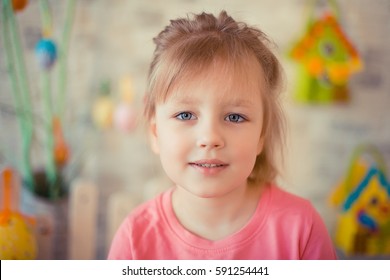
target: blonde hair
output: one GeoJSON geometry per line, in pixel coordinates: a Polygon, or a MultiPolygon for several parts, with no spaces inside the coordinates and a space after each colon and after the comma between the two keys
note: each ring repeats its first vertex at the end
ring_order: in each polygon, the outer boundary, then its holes
{"type": "Polygon", "coordinates": [[[263,32],[242,22],[237,22],[223,10],[218,17],[207,13],[196,14],[190,17],[171,20],[170,24],[153,39],[156,46],[149,72],[145,101],[144,115],[149,122],[154,117],[156,104],[165,101],[170,91],[177,81],[183,81],[207,68],[217,59],[228,61],[228,65],[235,65],[246,59],[249,61],[255,58],[262,69],[263,77],[259,77],[265,86],[261,93],[264,105],[263,128],[262,134],[264,141],[263,151],[258,155],[252,172],[248,179],[249,182],[258,183],[272,182],[278,173],[276,161],[278,152],[283,156],[283,147],[285,127],[284,122],[284,115],[279,100],[282,81],[282,69],[280,63],[269,47],[270,41],[263,32]]]}

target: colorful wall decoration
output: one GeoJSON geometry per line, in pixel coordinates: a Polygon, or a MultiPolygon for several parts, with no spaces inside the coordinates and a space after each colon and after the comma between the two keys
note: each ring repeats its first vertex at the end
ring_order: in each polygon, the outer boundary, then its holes
{"type": "Polygon", "coordinates": [[[372,146],[360,146],[355,151],[345,178],[342,181],[335,189],[330,198],[331,204],[337,208],[339,213],[337,226],[334,238],[336,246],[347,255],[379,256],[390,254],[390,183],[387,176],[387,170],[383,158],[377,149],[372,146]],[[367,154],[370,158],[366,159],[367,154]]]}
{"type": "Polygon", "coordinates": [[[317,17],[312,15],[308,21],[306,30],[302,37],[296,42],[290,51],[289,56],[298,63],[297,67],[298,71],[297,86],[295,90],[294,97],[297,101],[307,103],[318,103],[347,102],[350,98],[350,93],[348,87],[348,81],[351,75],[362,69],[362,60],[356,49],[345,33],[337,18],[337,13],[327,10],[317,17]]]}

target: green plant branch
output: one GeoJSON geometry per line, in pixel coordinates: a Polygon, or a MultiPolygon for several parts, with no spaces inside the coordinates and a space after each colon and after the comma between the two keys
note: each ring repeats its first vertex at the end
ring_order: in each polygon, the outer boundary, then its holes
{"type": "MultiPolygon", "coordinates": [[[[45,123],[45,143],[44,147],[45,153],[45,170],[48,182],[50,187],[49,190],[49,194],[50,198],[55,199],[56,195],[55,184],[58,176],[53,153],[54,148],[53,129],[52,121],[53,119],[53,114],[52,110],[53,104],[52,97],[53,95],[51,83],[51,75],[50,69],[42,69],[40,73],[41,77],[41,89],[43,104],[43,108],[45,123]]],[[[52,28],[52,19],[48,2],[47,0],[40,0],[39,2],[43,33],[44,36],[51,36],[52,28]]]]}
{"type": "Polygon", "coordinates": [[[52,115],[51,92],[51,81],[49,73],[46,71],[42,71],[41,76],[41,87],[43,98],[43,108],[45,123],[45,146],[44,144],[45,152],[45,165],[46,175],[49,182],[52,187],[57,179],[57,172],[54,160],[53,151],[54,144],[53,139],[52,115]]]}
{"type": "Polygon", "coordinates": [[[58,105],[57,112],[58,116],[62,121],[64,112],[65,104],[65,100],[67,73],[67,64],[70,36],[72,28],[75,11],[75,0],[67,1],[64,27],[61,36],[61,38],[58,49],[58,102],[56,102],[57,107],[58,105]]]}
{"type": "Polygon", "coordinates": [[[21,41],[19,35],[19,29],[16,22],[13,10],[11,6],[10,1],[5,1],[8,2],[7,8],[9,16],[10,30],[10,34],[12,37],[11,41],[14,52],[14,57],[16,62],[15,64],[16,68],[16,72],[19,78],[19,83],[21,90],[21,97],[24,112],[27,114],[25,117],[26,122],[25,122],[32,135],[32,124],[31,117],[32,107],[32,103],[30,97],[30,90],[28,85],[28,81],[26,67],[24,60],[23,51],[21,41]]]}
{"type": "Polygon", "coordinates": [[[3,0],[2,11],[3,19],[2,30],[4,46],[11,84],[13,93],[14,101],[17,107],[21,108],[22,114],[17,114],[22,138],[22,161],[18,164],[22,174],[21,175],[27,184],[28,187],[32,190],[34,186],[30,161],[30,153],[33,129],[31,119],[31,104],[29,96],[29,89],[27,85],[27,76],[25,66],[23,59],[23,53],[21,48],[20,39],[18,36],[18,30],[12,7],[11,6],[11,1],[3,0]]]}
{"type": "Polygon", "coordinates": [[[52,18],[51,18],[49,5],[47,0],[39,0],[39,5],[41,17],[42,24],[43,30],[43,37],[51,36],[52,30],[52,18]]]}
{"type": "MultiPolygon", "coordinates": [[[[1,13],[3,21],[1,28],[6,56],[6,61],[11,82],[13,99],[15,104],[15,110],[21,134],[22,158],[19,164],[21,174],[28,187],[32,190],[35,188],[33,175],[33,171],[31,165],[31,146],[34,132],[33,111],[26,67],[24,60],[19,32],[11,0],[1,0],[2,4],[2,8],[1,13]]],[[[51,81],[51,73],[44,69],[41,72],[41,84],[40,82],[43,110],[42,123],[44,127],[45,171],[50,185],[49,194],[51,198],[57,198],[59,194],[59,190],[57,182],[58,175],[58,171],[55,163],[53,149],[54,145],[53,124],[53,113],[58,114],[61,120],[64,110],[64,106],[66,87],[66,71],[69,43],[76,2],[75,0],[69,0],[66,5],[65,24],[61,36],[61,44],[62,48],[57,47],[58,51],[58,102],[55,103],[56,107],[53,111],[53,95],[51,81]]],[[[42,23],[43,37],[50,37],[52,32],[52,19],[49,7],[49,2],[46,0],[39,0],[39,4],[42,23]]]]}

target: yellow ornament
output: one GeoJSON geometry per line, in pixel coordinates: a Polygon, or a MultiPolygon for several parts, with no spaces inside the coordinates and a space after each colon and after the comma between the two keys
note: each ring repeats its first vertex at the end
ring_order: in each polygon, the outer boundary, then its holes
{"type": "Polygon", "coordinates": [[[22,216],[14,212],[7,215],[4,213],[0,214],[0,259],[5,260],[19,259],[22,260],[35,259],[37,255],[37,249],[36,242],[32,226],[27,223],[22,216]]]}
{"type": "Polygon", "coordinates": [[[114,110],[114,103],[111,96],[111,87],[109,81],[105,81],[101,84],[98,96],[93,105],[92,110],[92,118],[94,123],[98,128],[102,129],[106,129],[112,126],[114,110]]]}
{"type": "Polygon", "coordinates": [[[130,76],[124,76],[120,81],[119,86],[119,90],[121,97],[122,101],[128,104],[130,104],[133,102],[134,96],[133,84],[132,80],[130,76]]]}
{"type": "Polygon", "coordinates": [[[14,178],[13,171],[8,168],[3,170],[1,175],[2,179],[3,199],[3,209],[0,213],[0,259],[4,260],[7,259],[19,259],[23,260],[30,259],[35,259],[37,255],[37,246],[33,228],[34,220],[23,216],[19,212],[11,210],[11,189],[14,183],[13,176],[14,178]]]}
{"type": "Polygon", "coordinates": [[[94,122],[97,127],[105,129],[111,127],[113,121],[114,105],[114,104],[110,96],[100,96],[95,102],[93,107],[92,116],[94,122]]]}

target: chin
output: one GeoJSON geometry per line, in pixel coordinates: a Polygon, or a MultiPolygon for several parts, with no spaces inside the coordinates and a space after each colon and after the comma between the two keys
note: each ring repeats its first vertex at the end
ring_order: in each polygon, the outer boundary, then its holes
{"type": "Polygon", "coordinates": [[[223,197],[230,193],[231,191],[226,190],[226,191],[217,190],[213,191],[207,190],[201,191],[197,190],[195,191],[188,191],[192,194],[197,197],[204,199],[210,199],[223,197]]]}

